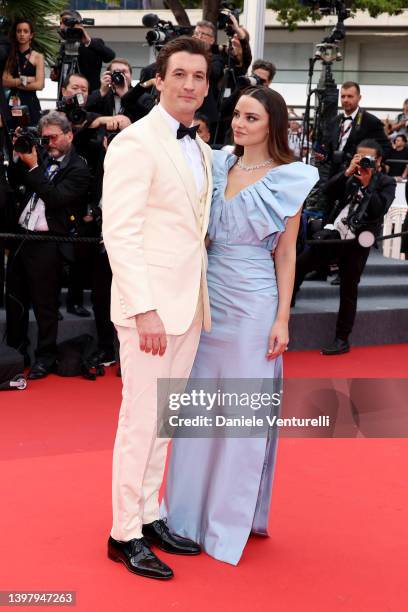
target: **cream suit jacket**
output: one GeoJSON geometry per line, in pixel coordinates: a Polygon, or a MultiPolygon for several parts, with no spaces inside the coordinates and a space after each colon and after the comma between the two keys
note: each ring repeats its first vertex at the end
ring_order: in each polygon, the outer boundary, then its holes
{"type": "Polygon", "coordinates": [[[192,172],[187,165],[181,148],[159,110],[156,106],[147,116],[122,131],[109,146],[106,156],[102,204],[103,216],[103,236],[113,274],[111,301],[111,318],[115,324],[127,327],[136,327],[135,314],[156,309],[163,322],[167,334],[178,335],[185,333],[194,319],[200,294],[203,300],[204,328],[209,332],[211,323],[206,280],[207,259],[204,241],[208,225],[212,191],[211,150],[198,136],[197,141],[204,161],[207,189],[204,201],[200,199],[192,172]]]}

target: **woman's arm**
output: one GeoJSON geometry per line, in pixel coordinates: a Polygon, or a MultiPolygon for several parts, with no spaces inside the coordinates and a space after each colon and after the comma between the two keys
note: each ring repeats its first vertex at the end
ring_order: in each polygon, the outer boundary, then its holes
{"type": "Polygon", "coordinates": [[[27,77],[27,82],[26,86],[23,86],[22,81],[20,77],[13,77],[8,71],[4,71],[2,80],[4,88],[27,90],[43,90],[45,82],[44,57],[41,53],[36,53],[35,60],[36,75],[35,77],[27,77]]]}
{"type": "Polygon", "coordinates": [[[36,69],[36,73],[35,77],[28,77],[26,86],[24,89],[32,91],[40,91],[44,89],[45,81],[44,57],[41,53],[35,52],[35,56],[33,58],[33,64],[36,69]]]}
{"type": "Polygon", "coordinates": [[[301,213],[301,209],[295,216],[288,219],[285,232],[280,236],[277,247],[274,254],[274,258],[278,291],[278,308],[276,317],[270,333],[267,358],[270,360],[274,359],[286,349],[289,341],[288,322],[289,324],[290,306],[294,284],[296,260],[296,245],[301,213]]]}
{"type": "Polygon", "coordinates": [[[11,73],[6,70],[5,70],[3,74],[2,81],[3,87],[7,88],[8,89],[13,89],[21,87],[21,82],[20,78],[16,78],[11,75],[11,73]]]}

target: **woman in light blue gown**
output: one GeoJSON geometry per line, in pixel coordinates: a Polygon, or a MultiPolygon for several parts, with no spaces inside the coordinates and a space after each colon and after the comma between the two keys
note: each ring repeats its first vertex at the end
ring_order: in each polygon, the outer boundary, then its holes
{"type": "MultiPolygon", "coordinates": [[[[235,154],[215,151],[213,165],[214,187],[208,234],[211,241],[208,252],[208,281],[212,321],[211,333],[203,332],[191,376],[198,379],[279,379],[282,375],[282,354],[288,343],[288,322],[295,267],[295,249],[301,205],[318,179],[317,169],[295,161],[287,144],[288,115],[284,100],[277,92],[260,87],[246,89],[236,105],[232,125],[235,143],[235,154]]],[[[238,563],[250,533],[267,535],[268,519],[277,442],[276,429],[261,438],[176,438],[173,442],[163,506],[171,531],[200,543],[205,551],[217,559],[234,564],[238,563]]]]}

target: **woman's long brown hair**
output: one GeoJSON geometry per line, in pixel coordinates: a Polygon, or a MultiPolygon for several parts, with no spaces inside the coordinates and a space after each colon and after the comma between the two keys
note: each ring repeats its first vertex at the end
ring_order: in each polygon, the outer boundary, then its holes
{"type": "MultiPolygon", "coordinates": [[[[249,87],[242,91],[241,95],[249,96],[259,101],[268,113],[269,119],[269,133],[268,146],[269,154],[276,164],[287,164],[294,161],[294,155],[288,144],[288,113],[286,104],[282,96],[274,90],[261,86],[249,87]]],[[[236,144],[233,153],[239,157],[243,155],[244,151],[244,147],[236,144]]]]}
{"type": "Polygon", "coordinates": [[[11,75],[15,69],[17,65],[17,57],[18,45],[16,35],[17,26],[22,23],[26,23],[29,25],[31,33],[34,34],[34,28],[33,23],[29,20],[24,18],[20,18],[13,23],[9,32],[9,38],[11,45],[11,47],[8,59],[6,63],[5,68],[11,75]]]}

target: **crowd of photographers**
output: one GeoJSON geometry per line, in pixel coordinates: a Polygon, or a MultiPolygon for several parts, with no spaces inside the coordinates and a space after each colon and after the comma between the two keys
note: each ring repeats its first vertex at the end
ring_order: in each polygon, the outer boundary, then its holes
{"type": "MultiPolygon", "coordinates": [[[[55,110],[42,111],[36,94],[44,85],[44,58],[31,49],[35,34],[33,25],[22,19],[13,24],[10,33],[10,45],[1,47],[0,65],[2,74],[0,144],[6,163],[1,165],[0,231],[24,235],[22,239],[0,243],[0,257],[7,253],[5,292],[7,343],[23,353],[30,379],[42,378],[52,371],[56,363],[58,322],[63,317],[62,286],[67,286],[66,311],[80,317],[92,316],[83,299],[84,289],[91,289],[91,299],[97,330],[97,348],[88,361],[94,367],[115,362],[115,340],[109,312],[111,273],[101,234],[101,197],[104,155],[109,144],[116,134],[148,113],[157,101],[157,93],[154,86],[155,64],[142,69],[138,85],[132,86],[132,66],[126,58],[119,58],[102,40],[89,35],[86,23],[76,11],[63,11],[60,23],[61,49],[50,76],[59,85],[55,110]],[[31,306],[38,326],[38,338],[34,361],[30,359],[28,327],[31,306]],[[41,240],[46,233],[61,237],[100,237],[99,243],[41,240]]],[[[229,142],[229,128],[233,107],[240,91],[252,82],[269,86],[275,72],[273,64],[260,60],[254,63],[252,77],[246,76],[252,59],[248,32],[240,26],[234,12],[220,15],[229,43],[225,45],[216,45],[217,30],[212,23],[201,20],[189,34],[203,41],[212,52],[209,93],[195,117],[201,137],[215,147],[229,142]]],[[[187,32],[169,22],[162,22],[154,15],[147,15],[148,40],[158,48],[173,37],[187,32]]]]}
{"type": "MultiPolygon", "coordinates": [[[[58,83],[58,97],[55,110],[43,112],[37,127],[38,106],[35,92],[43,86],[43,59],[30,48],[34,33],[32,25],[22,20],[13,25],[11,44],[3,59],[1,150],[8,152],[8,171],[1,174],[0,218],[1,230],[23,234],[25,239],[0,245],[2,260],[6,247],[8,255],[6,289],[7,343],[23,353],[26,365],[30,364],[28,341],[28,315],[31,304],[38,326],[38,342],[28,378],[42,378],[52,371],[56,363],[58,321],[62,318],[61,307],[62,271],[67,285],[66,309],[80,318],[92,315],[83,302],[84,288],[90,288],[97,331],[97,347],[88,362],[94,367],[115,362],[114,330],[109,316],[111,271],[101,235],[101,196],[104,154],[116,134],[148,113],[157,101],[157,93],[154,86],[155,63],[145,67],[136,86],[132,86],[132,66],[126,58],[120,58],[100,39],[91,37],[77,11],[65,11],[61,16],[61,52],[50,77],[58,83]],[[58,236],[89,237],[100,238],[99,244],[38,241],[43,232],[58,236]]],[[[358,236],[364,229],[378,235],[382,221],[395,195],[395,180],[386,176],[382,160],[394,158],[387,170],[391,176],[407,177],[408,163],[405,115],[396,119],[392,146],[381,121],[360,107],[360,90],[357,83],[347,82],[341,87],[341,102],[344,112],[336,120],[325,161],[330,167],[330,177],[319,186],[319,193],[324,195],[326,206],[320,212],[320,229],[308,234],[317,243],[299,252],[294,299],[307,272],[311,270],[327,276],[330,262],[335,259],[339,269],[340,307],[334,344],[324,349],[325,355],[349,351],[348,338],[353,326],[357,303],[357,287],[368,256],[368,249],[357,242],[338,244],[339,240],[358,236]]],[[[239,24],[235,13],[221,15],[229,43],[222,46],[216,44],[217,28],[210,22],[200,20],[189,34],[203,41],[212,53],[208,95],[195,117],[199,135],[216,149],[231,143],[230,127],[233,110],[241,91],[250,84],[269,87],[277,71],[273,63],[260,59],[253,63],[248,32],[239,24]]],[[[183,29],[148,14],[143,21],[150,29],[146,39],[158,47],[174,36],[187,33],[183,29]]],[[[296,159],[302,160],[309,135],[302,134],[302,119],[290,111],[288,130],[289,142],[296,159]]],[[[304,223],[315,218],[306,210],[304,223]]]]}

